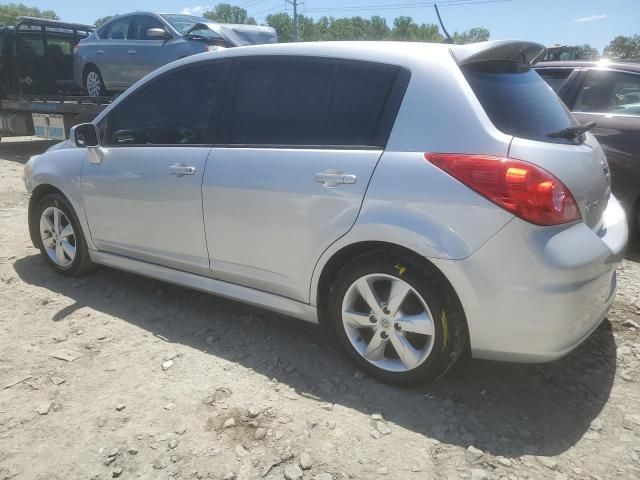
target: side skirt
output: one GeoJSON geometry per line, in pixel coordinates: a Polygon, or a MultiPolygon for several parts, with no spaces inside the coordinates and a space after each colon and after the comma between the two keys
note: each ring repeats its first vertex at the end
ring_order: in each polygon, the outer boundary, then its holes
{"type": "Polygon", "coordinates": [[[318,323],[317,311],[316,307],[284,297],[251,288],[222,281],[133,259],[119,255],[89,250],[90,258],[94,263],[138,274],[144,276],[194,289],[249,304],[312,323],[318,323]]]}

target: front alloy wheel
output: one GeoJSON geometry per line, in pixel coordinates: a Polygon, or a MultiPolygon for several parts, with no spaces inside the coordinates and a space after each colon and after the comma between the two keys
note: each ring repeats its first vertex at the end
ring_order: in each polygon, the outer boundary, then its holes
{"type": "Polygon", "coordinates": [[[91,262],[86,242],[80,225],[76,215],[69,201],[61,193],[52,193],[40,198],[31,199],[38,204],[30,205],[29,226],[30,234],[35,246],[40,250],[47,263],[57,272],[63,275],[70,276],[80,275],[93,269],[95,265],[91,262]]]}
{"type": "Polygon", "coordinates": [[[69,267],[74,261],[76,254],[76,236],[72,224],[63,212],[59,208],[51,206],[47,208],[42,212],[40,220],[40,234],[43,246],[51,261],[61,268],[69,267]]]}

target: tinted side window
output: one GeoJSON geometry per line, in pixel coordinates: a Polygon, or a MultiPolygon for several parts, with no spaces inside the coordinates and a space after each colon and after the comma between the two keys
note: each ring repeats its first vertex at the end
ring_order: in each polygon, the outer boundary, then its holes
{"type": "Polygon", "coordinates": [[[397,67],[360,63],[354,64],[340,64],[338,68],[332,102],[328,120],[326,144],[331,145],[373,145],[373,141],[379,122],[398,71],[397,67]]]}
{"type": "Polygon", "coordinates": [[[130,25],[131,17],[126,17],[124,18],[115,20],[109,24],[107,33],[106,38],[110,39],[123,40],[129,38],[129,29],[130,25]]]}
{"type": "Polygon", "coordinates": [[[147,30],[153,28],[159,28],[164,29],[164,27],[160,21],[153,17],[146,15],[142,16],[137,16],[135,20],[132,37],[132,39],[145,40],[158,40],[156,39],[151,39],[147,37],[147,30]]]}
{"type": "Polygon", "coordinates": [[[228,67],[226,61],[189,67],[171,72],[155,80],[128,98],[109,115],[107,145],[156,145],[179,144],[208,144],[212,142],[221,109],[228,67]]]}
{"type": "Polygon", "coordinates": [[[237,82],[234,106],[232,110],[228,141],[232,144],[265,145],[348,146],[366,146],[373,145],[378,126],[399,69],[395,67],[364,62],[337,62],[304,58],[283,59],[263,58],[243,61],[237,82]]]}
{"type": "Polygon", "coordinates": [[[640,115],[640,75],[629,73],[601,70],[589,70],[586,75],[584,83],[575,104],[574,111],[580,112],[603,113],[612,113],[634,115],[640,115]]]}
{"type": "Polygon", "coordinates": [[[572,72],[574,70],[569,68],[561,69],[555,69],[543,68],[536,71],[554,91],[558,94],[560,88],[564,83],[572,72]]]}
{"type": "Polygon", "coordinates": [[[44,42],[44,38],[42,34],[38,32],[39,33],[21,33],[17,35],[16,52],[16,56],[20,57],[22,56],[26,57],[43,56],[45,51],[44,42]]]}
{"type": "Polygon", "coordinates": [[[496,128],[507,134],[522,138],[555,143],[570,143],[567,139],[550,138],[548,134],[576,124],[570,112],[538,74],[527,65],[510,61],[488,61],[463,66],[462,70],[467,80],[485,111],[496,128]]]}
{"type": "Polygon", "coordinates": [[[238,78],[234,104],[230,121],[229,142],[233,144],[284,145],[324,145],[327,105],[333,66],[328,62],[318,63],[308,60],[268,59],[243,61],[238,78]]]}

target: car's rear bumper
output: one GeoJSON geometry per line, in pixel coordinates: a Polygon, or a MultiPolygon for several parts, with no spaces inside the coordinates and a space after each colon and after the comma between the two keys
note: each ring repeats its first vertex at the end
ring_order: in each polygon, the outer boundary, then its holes
{"type": "Polygon", "coordinates": [[[449,279],[461,299],[468,322],[473,357],[496,360],[534,362],[552,361],[568,353],[583,341],[604,319],[615,295],[616,287],[616,268],[623,257],[628,235],[625,213],[613,195],[603,216],[602,227],[596,232],[582,223],[556,227],[539,227],[515,218],[476,252],[461,261],[438,262],[438,266],[449,279]]]}

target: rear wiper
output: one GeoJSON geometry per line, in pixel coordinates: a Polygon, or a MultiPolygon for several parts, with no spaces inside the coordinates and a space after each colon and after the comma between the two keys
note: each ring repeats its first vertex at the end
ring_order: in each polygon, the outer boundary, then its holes
{"type": "Polygon", "coordinates": [[[590,121],[590,122],[569,127],[550,133],[547,136],[551,138],[562,138],[573,139],[578,137],[590,130],[596,126],[596,121],[590,121]]]}

